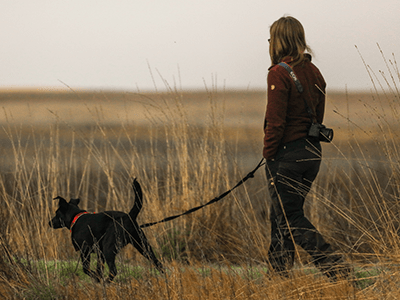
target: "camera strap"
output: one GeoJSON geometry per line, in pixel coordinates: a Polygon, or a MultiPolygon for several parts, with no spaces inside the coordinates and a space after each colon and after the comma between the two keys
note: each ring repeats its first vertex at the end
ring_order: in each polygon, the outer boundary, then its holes
{"type": "Polygon", "coordinates": [[[304,101],[306,108],[306,110],[309,115],[312,124],[316,123],[313,118],[313,112],[309,106],[305,98],[302,93],[303,93],[304,90],[302,85],[291,67],[287,64],[283,62],[279,62],[281,63],[277,64],[285,68],[288,72],[290,76],[293,80],[298,91],[303,97],[302,97],[304,101]]]}

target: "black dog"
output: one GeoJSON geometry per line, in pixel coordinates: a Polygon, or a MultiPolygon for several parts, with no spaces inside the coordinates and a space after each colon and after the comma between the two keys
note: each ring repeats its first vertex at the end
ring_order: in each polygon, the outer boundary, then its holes
{"type": "Polygon", "coordinates": [[[130,243],[144,256],[153,262],[158,270],[163,272],[163,267],[156,257],[148,241],[136,220],[137,216],[142,208],[142,190],[140,185],[134,178],[133,187],[135,194],[135,202],[133,207],[128,214],[117,211],[107,211],[100,213],[89,213],[83,210],[78,207],[79,199],[71,199],[69,203],[64,199],[60,197],[53,198],[59,200],[59,207],[54,218],[49,223],[50,227],[56,229],[64,227],[70,229],[71,233],[72,242],[76,251],[80,250],[84,273],[94,278],[98,281],[102,278],[105,260],[109,268],[109,276],[108,281],[112,281],[117,273],[115,262],[116,254],[124,247],[130,243]],[[97,253],[98,257],[97,269],[96,273],[90,270],[90,253],[97,253]]]}

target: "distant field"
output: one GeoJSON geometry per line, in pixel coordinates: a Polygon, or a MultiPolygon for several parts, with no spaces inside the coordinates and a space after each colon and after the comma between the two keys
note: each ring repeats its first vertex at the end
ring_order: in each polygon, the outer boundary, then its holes
{"type": "MultiPolygon", "coordinates": [[[[0,91],[0,101],[3,111],[0,123],[4,125],[8,122],[15,124],[31,124],[39,125],[51,123],[58,121],[73,125],[89,124],[100,121],[105,124],[117,125],[131,123],[149,125],[161,115],[165,105],[174,106],[174,101],[178,102],[188,116],[188,122],[192,124],[204,125],[210,122],[211,109],[224,111],[224,122],[226,126],[243,127],[258,127],[262,124],[266,103],[266,91],[213,91],[207,92],[203,91],[171,93],[145,93],[141,94],[132,92],[77,92],[69,91],[61,92],[17,91],[0,91]]],[[[388,101],[383,101],[373,96],[371,92],[346,94],[335,92],[327,94],[326,121],[334,125],[339,126],[347,124],[346,120],[339,115],[350,117],[353,122],[358,122],[370,117],[368,113],[368,108],[373,109],[389,105],[388,101]],[[340,114],[334,113],[333,110],[337,110],[340,114]]]]}
{"type": "MultiPolygon", "coordinates": [[[[145,93],[98,91],[100,92],[80,92],[66,91],[62,92],[20,91],[16,90],[11,92],[0,91],[0,101],[2,109],[0,120],[0,126],[14,126],[25,125],[45,128],[49,124],[56,124],[73,128],[98,124],[105,126],[136,126],[140,127],[163,126],[165,114],[168,109],[183,117],[188,124],[203,127],[211,124],[216,116],[227,131],[231,130],[243,132],[247,135],[251,132],[251,138],[258,141],[262,135],[262,127],[266,104],[266,91],[206,91],[170,93],[145,93]]],[[[387,114],[393,104],[370,92],[345,94],[336,92],[331,92],[327,96],[325,123],[335,129],[335,139],[344,140],[348,139],[349,129],[359,127],[365,130],[373,129],[378,119],[384,117],[386,122],[397,125],[397,119],[387,114]]]]}
{"type": "MultiPolygon", "coordinates": [[[[131,138],[146,139],[148,128],[162,128],[169,122],[178,117],[192,127],[205,128],[216,122],[225,132],[224,139],[230,141],[237,148],[253,152],[255,156],[260,156],[262,143],[262,127],[266,104],[266,91],[206,91],[158,93],[111,92],[82,92],[66,91],[62,92],[16,91],[9,92],[5,91],[0,92],[0,101],[2,109],[0,123],[4,127],[22,127],[25,131],[34,128],[38,132],[48,130],[50,125],[58,124],[61,130],[75,130],[84,136],[88,133],[87,127],[102,126],[103,130],[120,131],[133,130],[131,138]]],[[[396,127],[400,125],[394,99],[387,95],[376,95],[371,92],[346,94],[331,91],[327,96],[325,124],[335,130],[335,145],[344,150],[348,148],[348,143],[356,135],[358,140],[370,144],[375,140],[385,138],[379,131],[379,123],[384,120],[384,124],[396,127]]],[[[327,146],[325,152],[329,157],[336,156],[337,149],[327,146]]],[[[8,139],[4,131],[0,131],[0,138],[4,141],[8,139]]],[[[384,134],[397,135],[393,131],[384,134]]]]}

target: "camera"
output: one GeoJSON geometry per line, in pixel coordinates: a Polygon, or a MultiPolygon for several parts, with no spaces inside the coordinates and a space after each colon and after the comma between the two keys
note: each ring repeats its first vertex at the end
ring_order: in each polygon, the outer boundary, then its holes
{"type": "Polygon", "coordinates": [[[309,137],[315,137],[319,139],[320,141],[325,142],[331,142],[333,138],[333,129],[328,128],[324,125],[323,124],[313,123],[310,128],[308,134],[309,137]]]}

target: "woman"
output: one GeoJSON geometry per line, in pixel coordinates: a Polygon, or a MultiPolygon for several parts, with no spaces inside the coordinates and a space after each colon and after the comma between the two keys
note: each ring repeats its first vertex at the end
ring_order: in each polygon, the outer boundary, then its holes
{"type": "Polygon", "coordinates": [[[274,271],[284,271],[292,266],[295,253],[294,243],[300,246],[310,254],[315,264],[327,275],[335,278],[339,274],[346,275],[347,269],[343,267],[341,257],[332,253],[331,247],[311,223],[304,215],[303,207],[305,198],[308,193],[313,182],[318,173],[321,161],[321,146],[318,138],[309,137],[308,133],[311,123],[311,118],[318,123],[322,124],[324,113],[326,84],[323,77],[315,65],[311,63],[311,56],[304,51],[311,52],[305,41],[305,35],[303,27],[299,21],[292,17],[282,17],[270,26],[269,52],[272,63],[268,75],[267,107],[264,125],[264,141],[263,156],[267,161],[266,170],[270,195],[272,200],[270,219],[271,223],[271,243],[269,251],[269,260],[274,271]],[[282,62],[290,66],[303,87],[302,93],[300,93],[287,69],[278,63],[282,62]]]}

